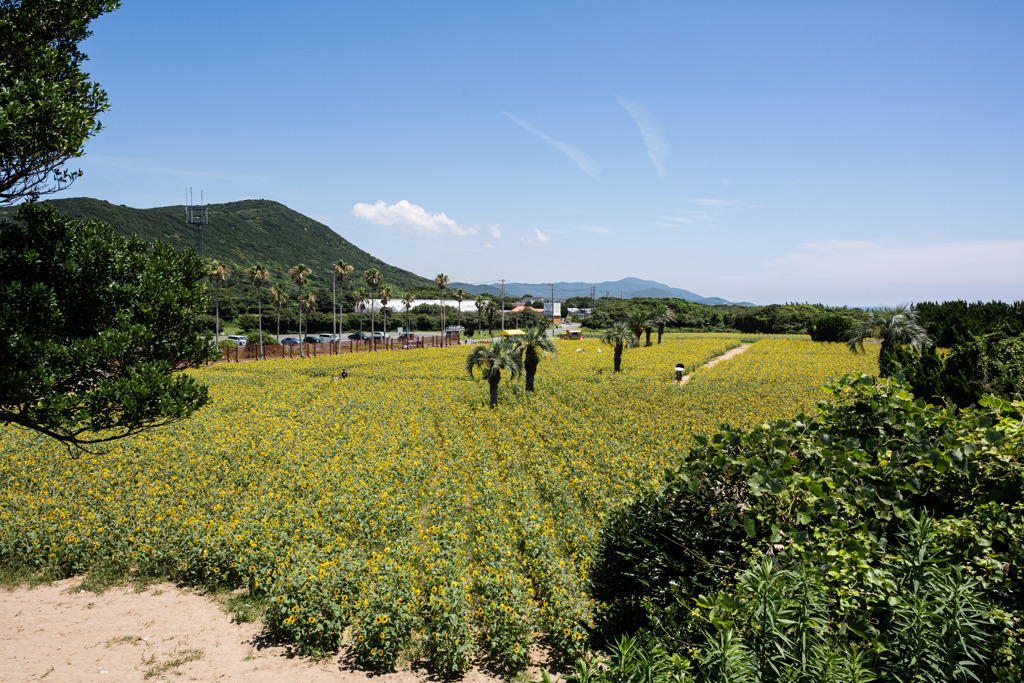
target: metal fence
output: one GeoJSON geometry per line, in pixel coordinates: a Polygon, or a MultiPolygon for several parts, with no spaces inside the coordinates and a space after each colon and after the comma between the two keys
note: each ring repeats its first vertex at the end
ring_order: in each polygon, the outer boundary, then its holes
{"type": "MultiPolygon", "coordinates": [[[[262,359],[267,360],[285,358],[308,357],[381,351],[408,350],[457,345],[461,343],[460,335],[456,333],[449,333],[446,340],[443,335],[419,336],[413,340],[405,339],[389,338],[374,340],[347,340],[334,342],[293,344],[288,345],[278,344],[272,345],[264,344],[262,359]]],[[[260,348],[258,344],[225,348],[221,349],[223,362],[237,362],[260,359],[260,348]]]]}

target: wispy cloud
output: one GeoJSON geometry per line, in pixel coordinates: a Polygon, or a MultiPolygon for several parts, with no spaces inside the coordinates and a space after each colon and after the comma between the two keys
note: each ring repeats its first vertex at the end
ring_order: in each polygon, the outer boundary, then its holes
{"type": "Polygon", "coordinates": [[[502,112],[505,116],[528,132],[562,152],[575,162],[582,170],[596,179],[598,178],[602,170],[599,164],[588,155],[579,149],[571,145],[552,138],[527,122],[520,119],[508,112],[502,112]]]}
{"type": "Polygon", "coordinates": [[[501,239],[503,235],[502,229],[501,229],[500,225],[492,225],[488,226],[493,238],[496,239],[501,239]]]}
{"type": "Polygon", "coordinates": [[[382,199],[373,204],[358,203],[353,206],[352,214],[375,225],[396,226],[407,232],[427,236],[438,236],[446,234],[467,235],[477,233],[475,226],[461,226],[444,213],[429,213],[423,208],[404,199],[388,206],[382,199]]]}
{"type": "Polygon", "coordinates": [[[675,201],[688,204],[707,207],[728,208],[761,208],[760,206],[737,200],[728,200],[713,198],[682,198],[675,201]]]}
{"type": "Polygon", "coordinates": [[[648,155],[660,178],[665,179],[665,160],[669,150],[669,146],[663,130],[659,123],[644,105],[636,101],[619,97],[618,101],[632,118],[639,129],[645,144],[648,155]]]}
{"type": "Polygon", "coordinates": [[[678,227],[685,224],[691,224],[697,222],[694,218],[675,216],[666,216],[660,218],[653,224],[660,227],[678,227]]]}
{"type": "Polygon", "coordinates": [[[534,229],[534,238],[523,238],[523,243],[532,246],[543,246],[549,243],[551,239],[550,237],[542,232],[538,229],[534,229]]]}

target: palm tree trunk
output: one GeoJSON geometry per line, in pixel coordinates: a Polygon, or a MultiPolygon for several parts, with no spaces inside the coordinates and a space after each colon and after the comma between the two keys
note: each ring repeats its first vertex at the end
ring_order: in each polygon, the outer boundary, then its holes
{"type": "Polygon", "coordinates": [[[614,372],[621,372],[621,362],[623,350],[623,344],[620,342],[615,344],[614,351],[614,372]]]}
{"type": "Polygon", "coordinates": [[[647,327],[645,330],[646,337],[645,344],[648,347],[652,345],[651,341],[652,329],[651,327],[647,327]]]}
{"type": "Polygon", "coordinates": [[[220,287],[219,282],[216,289],[215,312],[215,337],[216,343],[219,350],[219,291],[220,287]]]}
{"type": "Polygon", "coordinates": [[[490,403],[490,408],[495,408],[498,403],[498,389],[500,382],[500,372],[493,372],[489,377],[490,403]]]}
{"type": "Polygon", "coordinates": [[[658,326],[658,338],[657,343],[660,345],[662,342],[662,338],[664,331],[665,324],[663,323],[659,323],[658,326]]]}
{"type": "Polygon", "coordinates": [[[300,350],[300,358],[304,358],[304,339],[302,333],[302,312],[301,289],[300,289],[298,304],[298,334],[300,350]]]}
{"type": "Polygon", "coordinates": [[[370,305],[371,309],[371,350],[375,351],[375,339],[374,335],[375,329],[375,312],[373,306],[372,297],[372,293],[371,295],[370,305]]]}
{"type": "Polygon", "coordinates": [[[261,289],[257,288],[258,296],[258,313],[259,333],[260,343],[259,350],[259,354],[261,359],[265,359],[264,347],[262,331],[262,324],[261,301],[260,290],[261,289]]]}
{"type": "Polygon", "coordinates": [[[336,274],[332,271],[333,275],[332,280],[332,333],[336,339],[338,334],[337,323],[336,285],[336,274]]]}
{"type": "Polygon", "coordinates": [[[534,379],[539,362],[536,352],[532,347],[527,349],[524,360],[525,372],[525,389],[530,392],[534,392],[534,379]]]}

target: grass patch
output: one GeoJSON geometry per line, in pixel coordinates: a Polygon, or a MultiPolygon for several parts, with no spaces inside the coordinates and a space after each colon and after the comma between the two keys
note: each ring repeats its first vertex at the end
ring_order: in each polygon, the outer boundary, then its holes
{"type": "Polygon", "coordinates": [[[159,662],[155,655],[150,657],[142,662],[146,665],[151,667],[144,672],[144,678],[149,679],[158,676],[191,662],[201,660],[205,653],[201,650],[192,648],[194,649],[175,651],[170,659],[164,662],[159,662]]]}

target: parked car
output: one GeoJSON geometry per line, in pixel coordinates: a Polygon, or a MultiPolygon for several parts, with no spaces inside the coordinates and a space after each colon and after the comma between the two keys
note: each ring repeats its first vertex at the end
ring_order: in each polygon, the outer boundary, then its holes
{"type": "Polygon", "coordinates": [[[308,335],[304,337],[303,342],[309,344],[320,344],[323,340],[316,336],[308,335]]]}
{"type": "Polygon", "coordinates": [[[316,335],[319,339],[321,343],[327,343],[331,342],[338,341],[338,339],[335,335],[331,334],[319,334],[316,335]]]}
{"type": "Polygon", "coordinates": [[[403,340],[407,339],[411,340],[416,338],[416,334],[411,332],[403,332],[397,335],[397,339],[403,340]]]}
{"type": "Polygon", "coordinates": [[[348,335],[348,340],[368,340],[372,337],[368,333],[356,332],[348,335]]]}
{"type": "Polygon", "coordinates": [[[226,338],[236,342],[238,346],[243,347],[241,346],[246,346],[247,342],[247,337],[239,335],[230,335],[226,338]]]}
{"type": "Polygon", "coordinates": [[[383,332],[379,331],[375,331],[372,333],[372,337],[377,340],[381,340],[385,338],[385,336],[383,332]]]}
{"type": "Polygon", "coordinates": [[[281,345],[299,345],[300,341],[296,338],[292,337],[285,337],[280,340],[281,345]]]}

